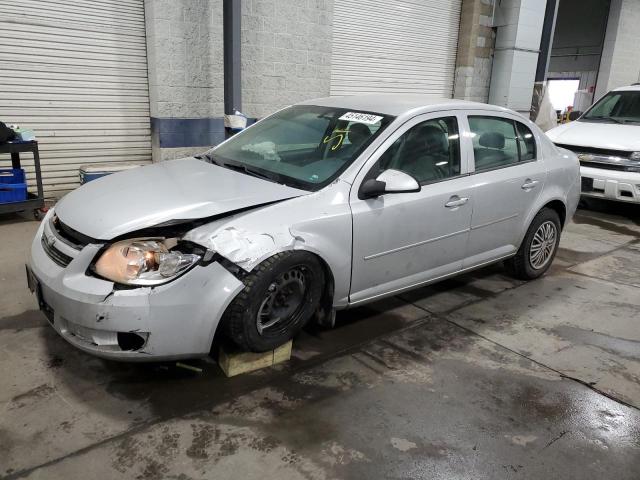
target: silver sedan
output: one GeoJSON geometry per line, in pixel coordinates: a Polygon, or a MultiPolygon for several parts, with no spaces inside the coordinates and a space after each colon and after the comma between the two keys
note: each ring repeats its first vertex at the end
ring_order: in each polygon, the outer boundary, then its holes
{"type": "Polygon", "coordinates": [[[304,102],[281,110],[198,157],[154,164],[95,180],[66,195],[45,218],[34,239],[27,271],[29,285],[54,329],[70,343],[87,352],[107,358],[132,361],[207,356],[215,339],[225,336],[247,351],[266,351],[288,341],[310,321],[332,325],[336,311],[379,299],[502,260],[513,275],[526,280],[541,276],[553,262],[563,228],[576,210],[580,188],[578,159],[572,152],[555,147],[535,125],[513,111],[483,104],[405,95],[377,95],[327,98],[304,102]]]}

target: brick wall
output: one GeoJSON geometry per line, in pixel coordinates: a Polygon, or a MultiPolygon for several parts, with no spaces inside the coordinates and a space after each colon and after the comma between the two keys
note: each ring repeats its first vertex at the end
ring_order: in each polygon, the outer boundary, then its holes
{"type": "Polygon", "coordinates": [[[546,7],[546,0],[501,0],[496,9],[495,23],[497,30],[489,96],[490,103],[510,108],[529,116],[531,107],[533,90],[546,7]]]}
{"type": "Polygon", "coordinates": [[[242,0],[242,46],[241,50],[242,64],[242,93],[243,113],[251,117],[263,117],[282,107],[307,99],[329,95],[331,55],[333,0],[242,0]]]}
{"type": "Polygon", "coordinates": [[[487,102],[490,88],[493,50],[495,40],[495,35],[491,25],[493,6],[493,0],[463,0],[462,5],[454,86],[454,98],[482,102],[487,102]]]}
{"type": "Polygon", "coordinates": [[[223,75],[222,0],[145,0],[145,15],[147,35],[147,50],[150,104],[152,127],[154,161],[183,157],[204,150],[203,146],[184,146],[186,134],[203,140],[198,143],[212,143],[223,138],[221,122],[192,122],[186,126],[176,119],[202,119],[221,118],[224,112],[223,87],[223,75]]]}
{"type": "Polygon", "coordinates": [[[638,25],[640,25],[640,2],[636,0],[612,0],[607,27],[596,91],[596,99],[611,89],[631,84],[640,81],[640,52],[638,48],[638,25]]]}

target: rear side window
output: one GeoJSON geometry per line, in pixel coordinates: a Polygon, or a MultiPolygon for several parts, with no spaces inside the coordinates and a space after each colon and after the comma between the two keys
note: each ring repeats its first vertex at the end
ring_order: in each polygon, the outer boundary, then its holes
{"type": "Polygon", "coordinates": [[[469,116],[469,122],[473,144],[476,171],[488,170],[516,164],[521,161],[532,160],[536,158],[535,139],[531,131],[524,124],[508,119],[497,117],[469,116]]]}

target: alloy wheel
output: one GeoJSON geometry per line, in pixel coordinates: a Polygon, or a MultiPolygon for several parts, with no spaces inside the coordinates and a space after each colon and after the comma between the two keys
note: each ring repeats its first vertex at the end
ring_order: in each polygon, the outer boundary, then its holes
{"type": "Polygon", "coordinates": [[[534,235],[529,250],[529,260],[532,267],[537,270],[544,268],[551,259],[555,249],[557,238],[557,227],[552,221],[546,221],[539,226],[534,235]]]}

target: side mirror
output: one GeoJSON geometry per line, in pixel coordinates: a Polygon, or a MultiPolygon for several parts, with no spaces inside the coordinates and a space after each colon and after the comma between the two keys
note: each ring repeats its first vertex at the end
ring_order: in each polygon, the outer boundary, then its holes
{"type": "Polygon", "coordinates": [[[366,180],[360,187],[359,196],[360,199],[374,198],[387,193],[400,193],[419,192],[421,188],[417,180],[410,175],[401,171],[392,169],[388,169],[383,172],[375,179],[366,180]]]}
{"type": "Polygon", "coordinates": [[[579,118],[582,114],[582,112],[578,111],[573,111],[569,113],[569,120],[572,121],[573,121],[579,118]]]}

